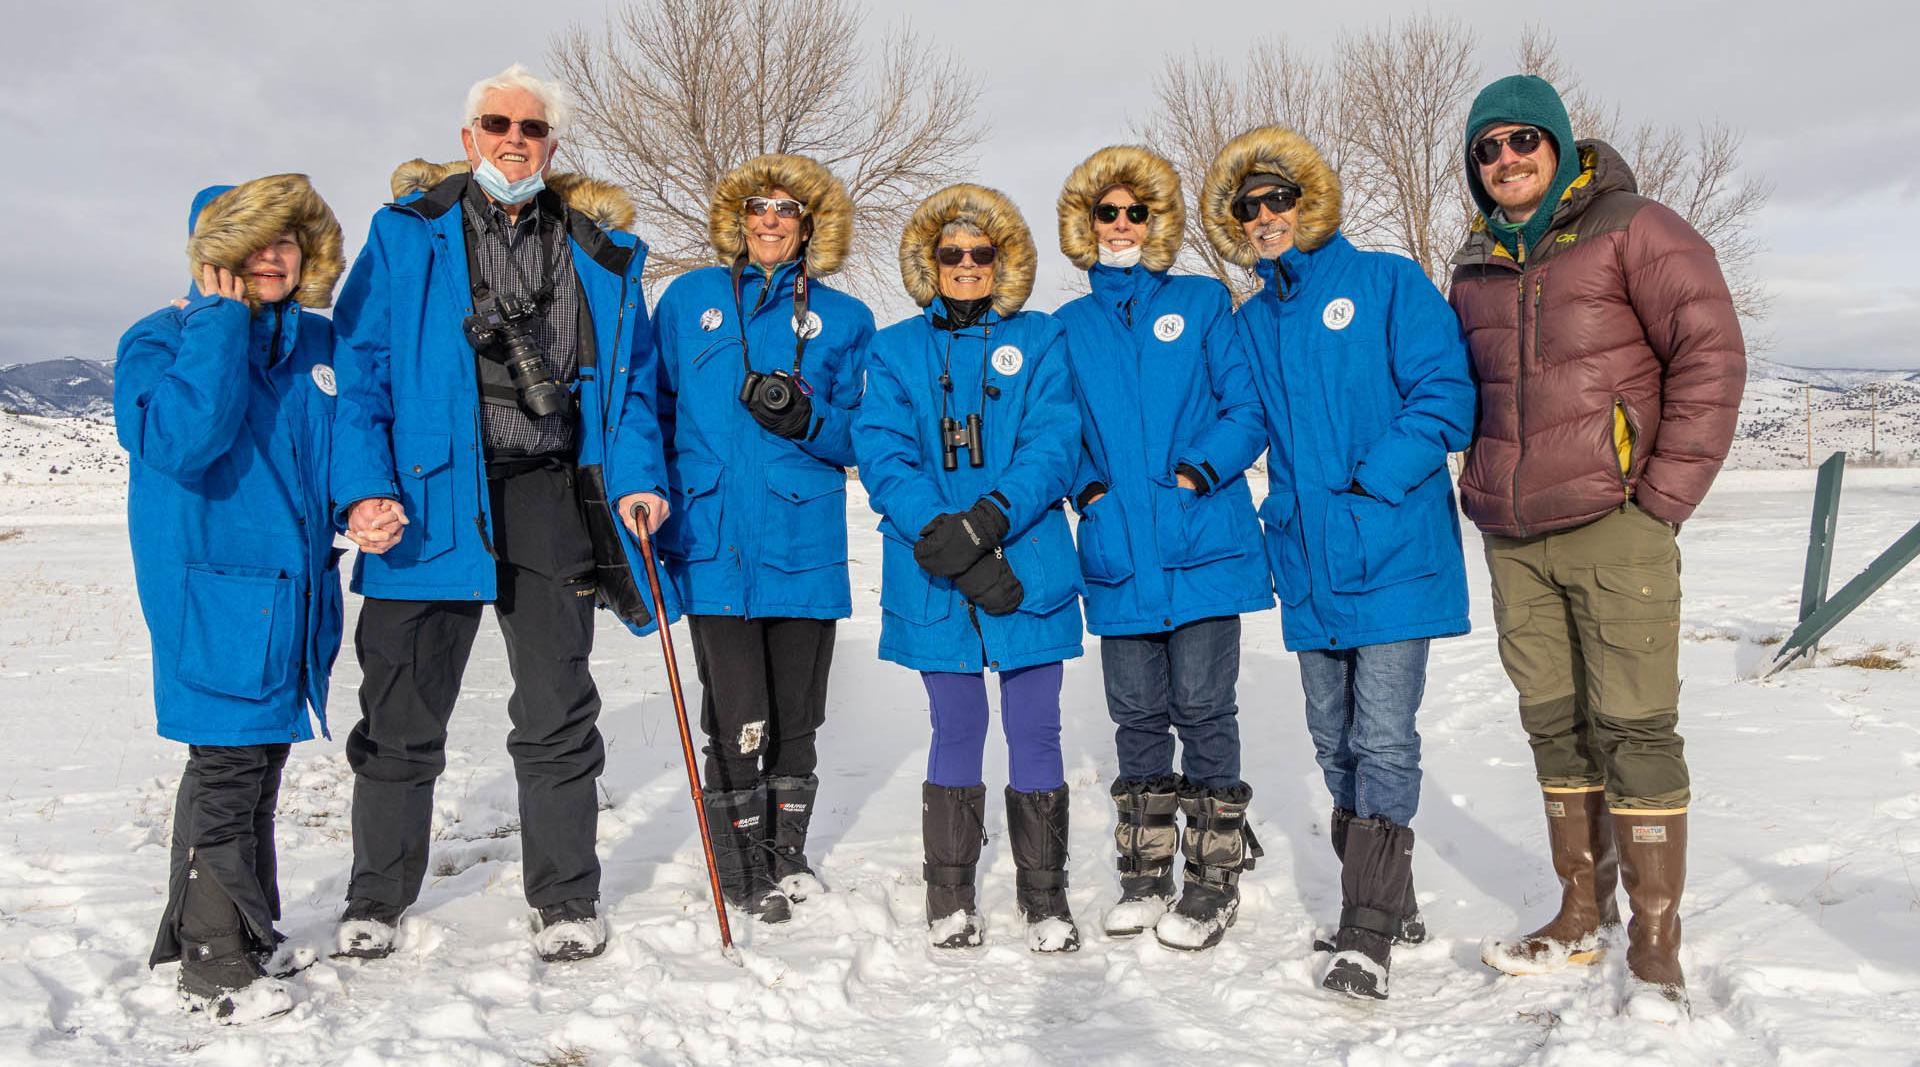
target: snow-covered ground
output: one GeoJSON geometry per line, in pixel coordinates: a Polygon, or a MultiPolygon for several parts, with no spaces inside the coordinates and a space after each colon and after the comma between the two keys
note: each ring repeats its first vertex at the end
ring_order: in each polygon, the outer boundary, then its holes
{"type": "MultiPolygon", "coordinates": [[[[159,907],[172,796],[184,751],[152,736],[146,636],[134,603],[116,476],[78,472],[54,485],[0,485],[0,1013],[0,1064],[210,1064],[1010,1064],[1915,1064],[1920,1048],[1920,571],[1901,576],[1830,637],[1818,666],[1755,681],[1796,610],[1812,482],[1808,472],[1730,472],[1685,532],[1684,721],[1696,786],[1684,952],[1697,1017],[1675,1029],[1620,1017],[1621,952],[1598,969],[1533,979],[1500,978],[1477,962],[1479,939],[1537,925],[1556,899],[1528,753],[1494,646],[1477,536],[1468,533],[1476,633],[1437,645],[1423,723],[1427,756],[1416,875],[1433,942],[1396,953],[1392,1001],[1362,1004],[1318,993],[1309,937],[1337,913],[1336,867],[1323,833],[1327,805],[1302,724],[1297,674],[1272,611],[1247,620],[1241,707],[1255,824],[1268,856],[1246,879],[1240,922],[1217,951],[1193,956],[1097,935],[1098,915],[1115,893],[1106,784],[1114,769],[1094,647],[1068,667],[1066,747],[1074,802],[1072,900],[1089,940],[1075,956],[1036,958],[1022,948],[997,795],[981,881],[990,937],[983,950],[938,953],[924,944],[917,802],[927,731],[922,689],[909,671],[876,661],[878,541],[856,486],[851,507],[857,616],[841,628],[813,852],[833,892],[804,904],[782,930],[736,922],[745,969],[721,960],[657,644],[605,625],[595,659],[610,754],[599,837],[614,944],[599,960],[548,967],[529,952],[504,709],[509,682],[497,631],[487,624],[468,672],[438,799],[431,877],[394,958],[373,964],[322,962],[292,981],[294,1013],[238,1031],[175,1010],[172,968],[143,967],[159,907]],[[1876,648],[1903,668],[1871,670],[1835,662],[1876,648]]],[[[348,870],[350,780],[340,743],[357,714],[351,651],[335,673],[334,738],[297,748],[280,808],[285,930],[311,943],[328,937],[348,870]]],[[[1920,471],[1849,472],[1835,570],[1835,588],[1920,516],[1920,471]]],[[[997,794],[1005,757],[988,769],[997,794]]]]}

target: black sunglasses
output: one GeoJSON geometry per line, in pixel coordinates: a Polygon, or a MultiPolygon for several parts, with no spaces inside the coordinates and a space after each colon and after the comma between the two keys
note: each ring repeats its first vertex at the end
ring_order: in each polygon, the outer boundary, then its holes
{"type": "Polygon", "coordinates": [[[935,256],[939,264],[950,267],[957,266],[966,258],[970,258],[973,263],[979,266],[989,266],[994,263],[997,253],[995,248],[989,245],[966,248],[954,246],[943,246],[936,249],[935,256]]]}
{"type": "Polygon", "coordinates": [[[1299,199],[1299,191],[1277,188],[1264,194],[1243,196],[1233,201],[1230,206],[1231,215],[1240,222],[1250,222],[1257,218],[1263,206],[1274,215],[1280,215],[1292,209],[1299,199]]]}
{"type": "Polygon", "coordinates": [[[1480,166],[1491,166],[1501,158],[1503,147],[1511,147],[1516,156],[1529,156],[1539,149],[1544,139],[1543,131],[1534,127],[1521,127],[1504,136],[1483,138],[1472,144],[1471,155],[1480,166]]]}
{"type": "Polygon", "coordinates": [[[745,199],[744,206],[748,214],[756,217],[763,216],[770,208],[779,218],[800,218],[805,212],[804,206],[799,200],[788,198],[772,198],[760,196],[753,196],[745,199]]]}
{"type": "MultiPolygon", "coordinates": [[[[1118,219],[1123,209],[1120,205],[1109,203],[1099,203],[1094,209],[1094,218],[1101,223],[1110,224],[1118,219]]],[[[1146,204],[1135,203],[1126,206],[1124,210],[1127,220],[1134,225],[1144,225],[1152,215],[1146,204]]]]}
{"type": "Polygon", "coordinates": [[[502,114],[484,114],[476,117],[474,121],[487,134],[498,136],[506,135],[516,122],[526,137],[537,140],[546,138],[551,132],[551,125],[545,120],[532,118],[516,120],[502,114]]]}

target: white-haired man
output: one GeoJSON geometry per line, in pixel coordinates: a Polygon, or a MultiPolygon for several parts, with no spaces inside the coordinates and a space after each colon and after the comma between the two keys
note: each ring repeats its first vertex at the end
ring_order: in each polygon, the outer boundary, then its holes
{"type": "Polygon", "coordinates": [[[336,311],[338,388],[331,498],[365,551],[354,568],[352,588],[365,596],[356,633],[362,716],[345,746],[354,775],[354,868],[338,939],[339,954],[376,959],[393,951],[401,913],[417,899],[426,869],[434,782],[444,768],[447,727],[485,603],[493,602],[514,678],[508,744],[517,776],[525,896],[534,910],[535,949],[548,960],[580,959],[603,951],[607,932],[597,910],[600,870],[594,848],[603,746],[596,724],[600,701],[588,668],[596,598],[639,633],[652,627],[656,609],[632,581],[632,543],[618,534],[617,519],[642,505],[653,529],[667,517],[661,444],[649,390],[655,379],[640,277],[646,250],[628,233],[633,206],[612,186],[547,171],[569,112],[563,92],[517,65],[472,87],[463,114],[464,164],[404,164],[394,176],[395,202],[378,211],[336,311]]]}

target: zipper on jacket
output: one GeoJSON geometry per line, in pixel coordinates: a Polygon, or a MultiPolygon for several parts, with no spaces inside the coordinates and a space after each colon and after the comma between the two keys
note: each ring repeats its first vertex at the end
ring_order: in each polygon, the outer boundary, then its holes
{"type": "MultiPolygon", "coordinates": [[[[1517,332],[1516,393],[1515,403],[1517,452],[1511,479],[1511,495],[1514,519],[1519,536],[1526,537],[1526,525],[1521,516],[1520,478],[1526,449],[1526,426],[1524,418],[1525,386],[1527,351],[1526,339],[1527,325],[1527,289],[1528,277],[1523,268],[1518,284],[1517,332]]],[[[1538,291],[1536,286],[1536,329],[1535,344],[1537,349],[1537,313],[1538,291]]],[[[1519,242],[1524,258],[1524,238],[1519,242]]]]}
{"type": "Polygon", "coordinates": [[[1637,444],[1637,430],[1629,410],[1622,397],[1615,395],[1614,406],[1620,425],[1625,426],[1627,451],[1626,460],[1622,464],[1619,452],[1619,442],[1613,438],[1613,424],[1609,424],[1609,441],[1613,448],[1613,460],[1619,469],[1623,496],[1622,511],[1631,503],[1631,487],[1629,481],[1629,473],[1637,444]]]}

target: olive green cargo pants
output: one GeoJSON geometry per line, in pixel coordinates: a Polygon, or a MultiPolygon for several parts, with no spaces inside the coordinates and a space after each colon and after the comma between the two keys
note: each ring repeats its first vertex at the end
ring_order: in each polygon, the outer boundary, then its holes
{"type": "Polygon", "coordinates": [[[1520,716],[1532,748],[1539,782],[1546,792],[1583,792],[1603,788],[1613,809],[1684,812],[1690,798],[1689,776],[1677,727],[1680,559],[1674,528],[1631,505],[1581,527],[1521,539],[1485,536],[1501,660],[1519,695],[1520,716]]]}

